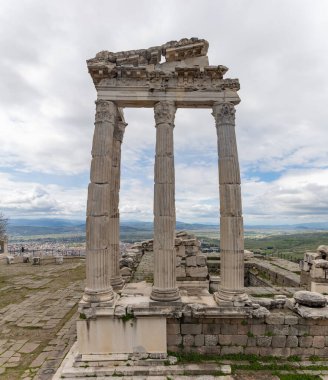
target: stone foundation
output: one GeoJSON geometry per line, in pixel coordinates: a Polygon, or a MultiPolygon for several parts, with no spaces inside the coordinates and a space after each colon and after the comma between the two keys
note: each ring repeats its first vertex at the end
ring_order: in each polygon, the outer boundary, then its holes
{"type": "Polygon", "coordinates": [[[328,357],[328,320],[305,319],[284,310],[283,312],[272,312],[264,318],[257,319],[247,318],[206,318],[184,317],[180,319],[167,319],[167,337],[168,351],[177,352],[194,352],[202,354],[215,354],[219,355],[232,354],[253,354],[261,356],[270,356],[286,357],[294,355],[305,358],[315,355],[319,357],[328,357]]]}

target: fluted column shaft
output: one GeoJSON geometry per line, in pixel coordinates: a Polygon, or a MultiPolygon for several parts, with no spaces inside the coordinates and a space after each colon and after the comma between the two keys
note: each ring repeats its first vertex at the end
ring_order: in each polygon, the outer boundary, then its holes
{"type": "Polygon", "coordinates": [[[215,103],[213,107],[213,113],[216,123],[218,145],[219,167],[220,216],[220,261],[221,283],[218,291],[215,295],[215,298],[218,303],[231,302],[239,302],[247,299],[244,289],[244,242],[240,179],[240,175],[235,128],[235,109],[233,103],[215,103]]]}
{"type": "Polygon", "coordinates": [[[120,121],[114,126],[112,159],[111,190],[110,200],[111,204],[110,224],[111,228],[110,245],[110,254],[112,265],[111,264],[110,282],[115,291],[121,288],[124,282],[120,273],[119,261],[120,257],[120,248],[119,244],[120,230],[119,198],[120,185],[121,159],[121,146],[123,139],[125,128],[127,124],[122,121],[120,121]]]}
{"type": "Polygon", "coordinates": [[[118,114],[117,106],[112,101],[98,100],[96,103],[96,115],[95,126],[92,149],[92,158],[90,176],[90,183],[88,189],[86,230],[86,286],[83,299],[86,302],[100,303],[101,302],[111,303],[114,297],[114,293],[110,281],[111,268],[112,264],[110,248],[111,228],[111,201],[110,203],[111,194],[113,138],[114,127],[117,122],[118,114]]]}
{"type": "Polygon", "coordinates": [[[156,145],[155,168],[154,203],[154,284],[151,295],[151,299],[158,301],[174,301],[180,298],[178,289],[176,285],[176,267],[175,242],[175,226],[176,222],[175,209],[175,186],[174,163],[173,131],[176,108],[173,102],[157,102],[154,107],[156,127],[156,145]]]}

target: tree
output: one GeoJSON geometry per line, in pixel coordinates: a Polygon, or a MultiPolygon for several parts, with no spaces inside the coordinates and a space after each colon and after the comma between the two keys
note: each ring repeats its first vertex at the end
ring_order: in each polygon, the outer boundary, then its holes
{"type": "Polygon", "coordinates": [[[0,213],[0,238],[2,238],[6,236],[8,221],[8,217],[7,219],[1,211],[0,213]]]}

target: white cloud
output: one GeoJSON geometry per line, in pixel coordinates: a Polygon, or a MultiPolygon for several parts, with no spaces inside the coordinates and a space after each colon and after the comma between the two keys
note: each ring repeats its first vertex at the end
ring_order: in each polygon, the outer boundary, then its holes
{"type": "MultiPolygon", "coordinates": [[[[96,93],[84,61],[104,49],[115,51],[150,47],[174,39],[196,36],[209,40],[210,64],[224,64],[230,68],[226,77],[240,77],[242,103],[237,108],[237,135],[242,173],[246,181],[243,186],[245,217],[252,221],[313,218],[325,217],[325,186],[322,178],[328,165],[327,147],[328,93],[328,45],[326,40],[328,3],[324,0],[286,0],[220,1],[205,0],[200,4],[197,0],[156,2],[144,0],[99,1],[91,3],[60,0],[55,2],[2,0],[0,18],[0,47],[3,54],[0,61],[0,128],[1,142],[0,157],[1,167],[12,174],[0,184],[1,206],[18,215],[20,211],[37,215],[47,208],[52,212],[65,215],[80,214],[85,207],[86,188],[68,188],[53,181],[43,182],[21,180],[19,173],[44,173],[48,175],[77,176],[89,171],[96,93]],[[275,172],[281,178],[273,181],[247,180],[258,172],[275,172]],[[294,186],[293,181],[302,177],[305,182],[294,186]],[[79,200],[74,206],[74,193],[79,200]],[[311,173],[320,173],[315,178],[311,173]]],[[[217,167],[216,134],[210,110],[178,110],[176,117],[175,144],[177,183],[177,214],[180,219],[215,219],[217,192],[217,167]]],[[[125,113],[128,125],[122,150],[122,213],[134,218],[152,218],[152,185],[155,133],[153,111],[127,109],[125,113]]]]}
{"type": "Polygon", "coordinates": [[[17,182],[9,174],[0,173],[1,186],[0,191],[0,209],[8,216],[12,218],[36,216],[57,217],[70,217],[74,218],[78,217],[82,219],[85,217],[86,195],[87,190],[78,188],[66,188],[56,185],[42,185],[32,182],[17,182]]]}

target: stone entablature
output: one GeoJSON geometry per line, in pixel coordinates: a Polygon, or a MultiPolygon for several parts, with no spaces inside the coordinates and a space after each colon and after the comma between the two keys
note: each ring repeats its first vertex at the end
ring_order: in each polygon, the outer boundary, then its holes
{"type": "Polygon", "coordinates": [[[228,68],[222,65],[209,65],[207,56],[208,42],[202,39],[192,38],[178,41],[172,41],[161,46],[145,49],[114,53],[107,51],[103,51],[97,54],[96,57],[87,61],[89,72],[98,91],[98,97],[105,99],[115,100],[120,107],[128,106],[133,107],[143,106],[152,107],[154,103],[164,99],[174,101],[178,107],[212,107],[215,101],[228,101],[237,105],[240,101],[237,92],[240,88],[238,79],[222,79],[228,68]],[[166,58],[164,63],[160,61],[162,56],[166,58]]]}

